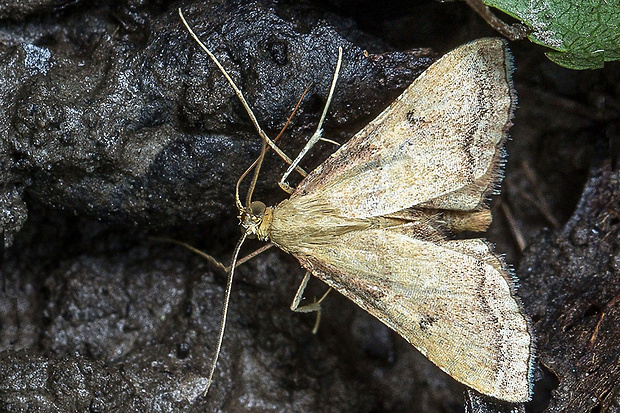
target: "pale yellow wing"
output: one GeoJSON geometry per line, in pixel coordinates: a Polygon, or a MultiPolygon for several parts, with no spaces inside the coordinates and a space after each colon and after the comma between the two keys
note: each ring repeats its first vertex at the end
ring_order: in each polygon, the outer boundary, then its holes
{"type": "Polygon", "coordinates": [[[481,208],[490,190],[494,188],[499,179],[499,169],[506,132],[510,125],[515,99],[510,77],[511,69],[510,55],[503,40],[490,38],[471,42],[447,54],[431,66],[389,107],[301,182],[291,198],[302,196],[326,200],[344,216],[358,218],[385,215],[413,206],[422,206],[461,211],[469,211],[481,208]]]}
{"type": "Polygon", "coordinates": [[[530,399],[533,340],[527,322],[513,293],[513,282],[500,259],[492,252],[487,242],[480,239],[437,242],[422,241],[411,236],[406,225],[402,227],[356,231],[333,237],[327,245],[288,245],[288,249],[299,259],[303,266],[401,335],[440,368],[457,380],[486,395],[512,402],[522,402],[530,399]]]}

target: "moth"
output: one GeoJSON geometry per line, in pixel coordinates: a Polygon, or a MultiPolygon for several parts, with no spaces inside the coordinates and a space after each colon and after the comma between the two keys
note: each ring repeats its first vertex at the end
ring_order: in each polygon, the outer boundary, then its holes
{"type": "MultiPolygon", "coordinates": [[[[487,198],[499,187],[504,152],[503,145],[512,119],[516,98],[511,79],[512,65],[506,42],[495,38],[485,38],[468,43],[445,55],[426,70],[394,102],[311,173],[293,190],[289,198],[270,208],[248,196],[245,205],[237,198],[243,235],[233,255],[216,359],[221,345],[232,278],[241,243],[250,235],[269,242],[295,257],[308,272],[296,297],[297,305],[310,273],[357,304],[403,337],[441,369],[458,381],[483,394],[509,402],[523,402],[530,399],[533,361],[533,338],[529,322],[514,291],[515,281],[502,258],[493,252],[491,243],[481,238],[450,240],[451,235],[467,231],[484,231],[492,220],[487,198]]],[[[263,156],[269,139],[261,129],[239,90],[215,57],[194,34],[179,10],[187,29],[223,72],[242,101],[263,139],[263,156]]],[[[214,360],[209,385],[216,365],[214,360]]],[[[311,140],[317,140],[319,128],[311,140]]]]}

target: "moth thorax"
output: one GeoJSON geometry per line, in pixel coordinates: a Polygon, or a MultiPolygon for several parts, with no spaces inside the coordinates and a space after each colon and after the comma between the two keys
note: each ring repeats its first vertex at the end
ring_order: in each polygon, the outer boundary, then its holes
{"type": "Polygon", "coordinates": [[[240,222],[244,232],[246,232],[250,238],[256,237],[261,240],[266,241],[269,239],[271,224],[273,219],[272,208],[267,208],[265,204],[259,201],[253,201],[249,208],[245,208],[241,211],[241,215],[239,216],[240,222]]]}

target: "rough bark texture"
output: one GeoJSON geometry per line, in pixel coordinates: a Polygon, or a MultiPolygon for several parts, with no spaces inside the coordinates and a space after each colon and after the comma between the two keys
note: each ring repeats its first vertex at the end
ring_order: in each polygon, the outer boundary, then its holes
{"type": "MultiPolygon", "coordinates": [[[[208,398],[202,396],[218,330],[226,277],[183,248],[150,241],[148,235],[168,236],[186,241],[227,262],[238,235],[233,193],[236,180],[257,155],[261,143],[235,95],[205,54],[198,49],[167,2],[116,2],[107,4],[49,1],[5,2],[0,13],[0,218],[6,245],[0,289],[0,411],[170,411],[439,412],[463,410],[463,389],[380,323],[337,294],[328,296],[318,336],[310,333],[315,316],[289,313],[288,306],[303,274],[293,258],[272,250],[241,266],[234,287],[223,350],[208,398]]],[[[515,84],[519,97],[502,196],[494,205],[495,221],[488,236],[515,266],[525,307],[534,320],[539,359],[534,398],[525,411],[615,411],[619,410],[618,332],[620,281],[620,188],[606,149],[618,129],[620,71],[616,63],[601,71],[574,72],[548,62],[539,48],[526,41],[511,44],[516,64],[515,84]]],[[[202,39],[215,51],[245,94],[262,126],[275,136],[306,86],[311,88],[280,144],[287,153],[295,155],[316,126],[333,73],[338,45],[344,48],[343,70],[325,127],[327,137],[343,142],[375,116],[433,60],[429,47],[439,56],[466,41],[495,34],[464,4],[431,2],[422,4],[344,3],[222,1],[177,3],[202,39]]],[[[285,197],[275,184],[284,166],[277,157],[268,157],[255,198],[272,203],[285,197]]],[[[310,171],[334,149],[329,143],[321,143],[303,166],[310,171]]],[[[467,406],[473,411],[495,411],[476,399],[467,406]]],[[[325,287],[315,280],[306,296],[320,295],[325,287]]]]}

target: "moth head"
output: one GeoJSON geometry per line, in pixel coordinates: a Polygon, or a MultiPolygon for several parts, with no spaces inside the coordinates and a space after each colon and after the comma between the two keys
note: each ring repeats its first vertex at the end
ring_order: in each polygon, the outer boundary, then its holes
{"type": "Polygon", "coordinates": [[[248,238],[259,238],[260,240],[267,241],[269,237],[272,213],[271,212],[272,208],[268,208],[263,202],[257,201],[252,201],[250,206],[242,209],[239,218],[243,233],[246,233],[248,238]]]}

